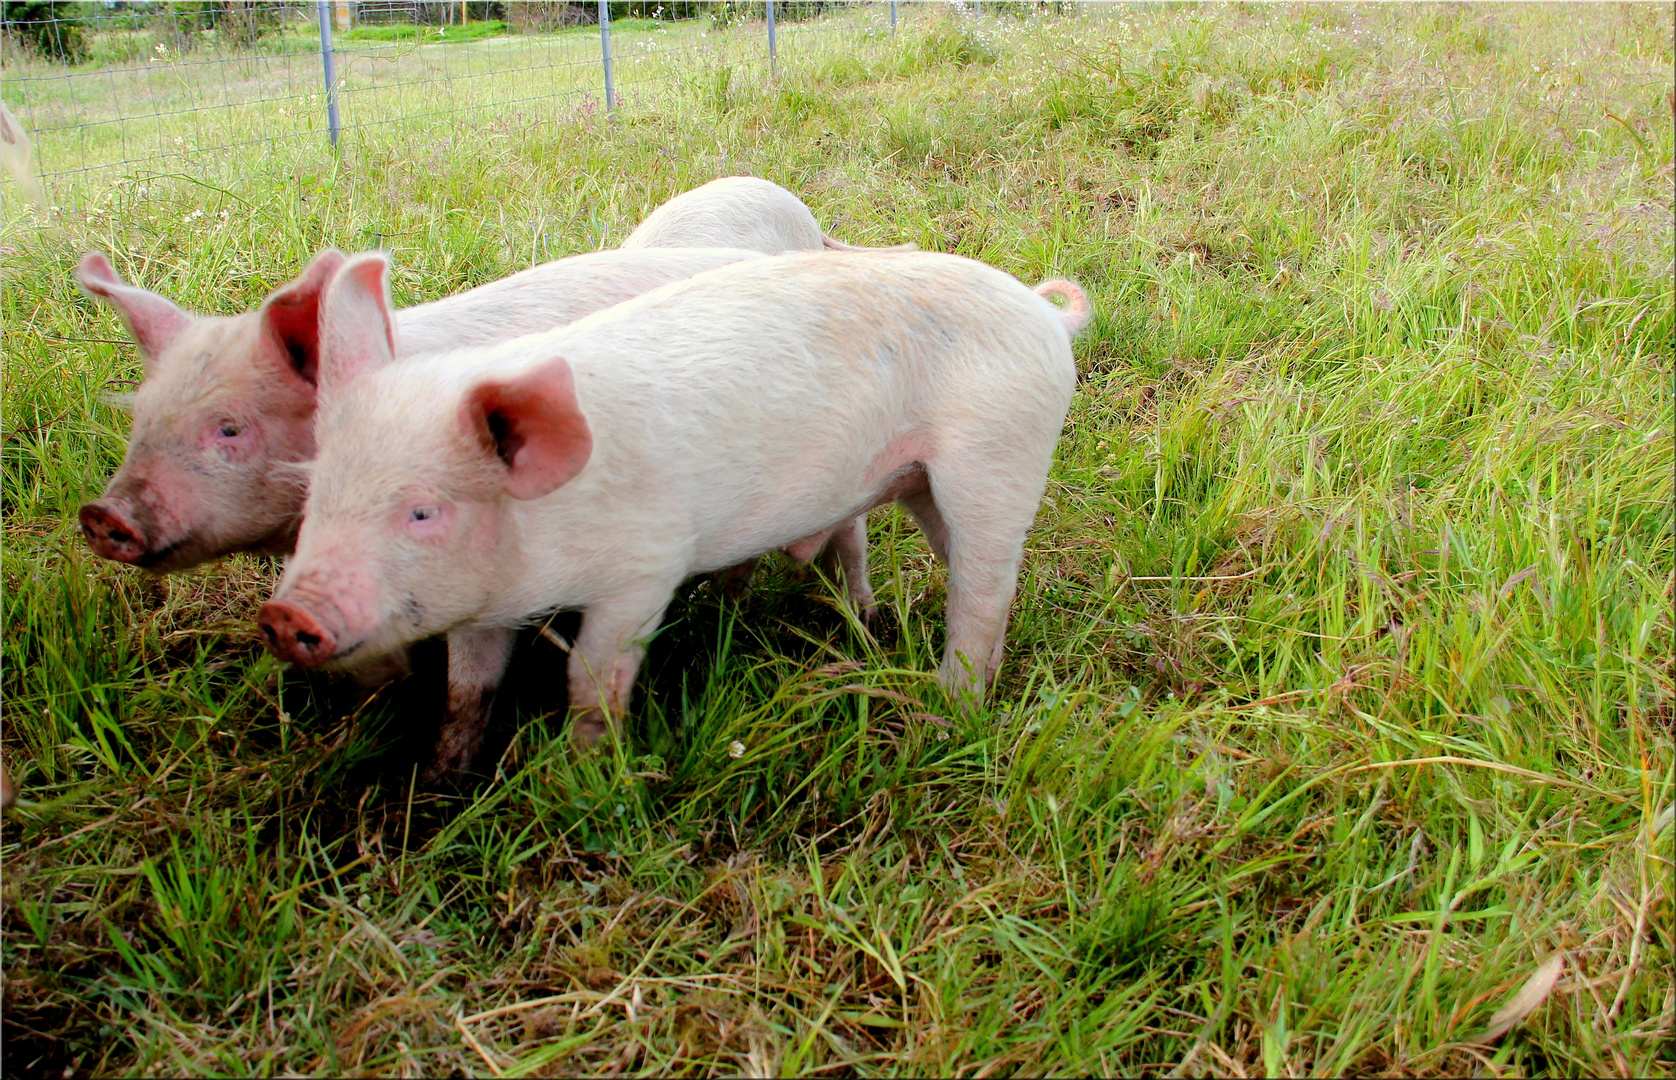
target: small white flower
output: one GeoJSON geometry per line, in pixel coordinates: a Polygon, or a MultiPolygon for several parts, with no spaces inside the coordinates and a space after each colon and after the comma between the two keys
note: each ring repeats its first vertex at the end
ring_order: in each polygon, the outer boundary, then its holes
{"type": "Polygon", "coordinates": [[[733,740],[728,747],[728,753],[730,758],[737,759],[741,758],[745,751],[745,745],[740,740],[733,740]]]}

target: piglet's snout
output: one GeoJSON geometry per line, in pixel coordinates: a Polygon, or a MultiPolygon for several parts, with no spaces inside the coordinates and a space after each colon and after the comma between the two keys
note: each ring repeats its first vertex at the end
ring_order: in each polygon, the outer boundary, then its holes
{"type": "Polygon", "coordinates": [[[132,564],[140,562],[147,552],[148,544],[143,530],[124,506],[114,501],[97,501],[83,505],[79,513],[80,524],[91,549],[99,556],[115,561],[132,564]]]}
{"type": "Polygon", "coordinates": [[[270,600],[258,611],[258,622],[265,642],[270,651],[281,658],[304,667],[316,667],[329,661],[336,653],[337,643],[333,634],[313,615],[300,605],[282,600],[270,600]]]}

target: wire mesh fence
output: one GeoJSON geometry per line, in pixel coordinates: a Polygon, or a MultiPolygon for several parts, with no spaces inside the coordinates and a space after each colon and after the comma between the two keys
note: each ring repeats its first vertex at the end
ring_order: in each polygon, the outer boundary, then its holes
{"type": "MultiPolygon", "coordinates": [[[[418,141],[462,125],[523,125],[647,107],[672,94],[727,94],[853,53],[862,40],[884,38],[926,6],[880,2],[682,3],[667,4],[567,3],[547,0],[507,3],[280,2],[253,0],[243,3],[7,4],[0,42],[0,93],[33,140],[36,172],[52,201],[70,206],[110,182],[171,175],[209,184],[263,153],[348,150],[379,133],[418,141]]],[[[982,7],[953,5],[975,18],[982,7]]]]}

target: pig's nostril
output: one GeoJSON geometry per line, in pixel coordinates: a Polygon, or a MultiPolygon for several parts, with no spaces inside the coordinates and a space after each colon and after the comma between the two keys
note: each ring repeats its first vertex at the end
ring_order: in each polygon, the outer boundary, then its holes
{"type": "Polygon", "coordinates": [[[135,539],[128,533],[119,528],[112,528],[107,532],[108,539],[114,543],[123,544],[131,542],[135,539]]]}
{"type": "Polygon", "coordinates": [[[277,635],[272,625],[264,624],[260,627],[265,641],[271,645],[277,643],[277,635]]]}
{"type": "Polygon", "coordinates": [[[317,635],[300,630],[295,633],[295,639],[299,646],[305,649],[311,650],[320,644],[321,638],[317,635]]]}

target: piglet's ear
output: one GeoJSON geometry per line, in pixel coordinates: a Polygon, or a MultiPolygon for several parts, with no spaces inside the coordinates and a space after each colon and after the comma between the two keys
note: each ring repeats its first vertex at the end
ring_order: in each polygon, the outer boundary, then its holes
{"type": "Polygon", "coordinates": [[[396,332],[388,284],[388,260],[382,252],[367,252],[351,257],[343,263],[325,290],[319,322],[319,384],[324,387],[340,387],[362,374],[393,361],[396,348],[396,332]]]}
{"type": "Polygon", "coordinates": [[[87,294],[111,303],[121,311],[139,347],[142,361],[149,371],[170,345],[191,325],[192,317],[162,296],[126,283],[117,275],[104,255],[97,252],[89,252],[83,256],[75,272],[79,284],[87,294]]]}
{"type": "Polygon", "coordinates": [[[461,406],[461,423],[468,436],[506,465],[505,491],[514,498],[525,500],[543,497],[575,477],[590,459],[593,443],[590,428],[579,406],[571,367],[563,358],[555,357],[515,377],[483,380],[469,390],[461,406]]]}
{"type": "Polygon", "coordinates": [[[346,256],[334,248],[328,248],[317,255],[298,278],[271,293],[258,311],[262,337],[261,350],[311,385],[318,382],[321,298],[329,282],[346,261],[346,256]]]}

